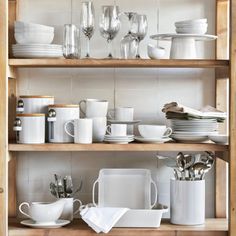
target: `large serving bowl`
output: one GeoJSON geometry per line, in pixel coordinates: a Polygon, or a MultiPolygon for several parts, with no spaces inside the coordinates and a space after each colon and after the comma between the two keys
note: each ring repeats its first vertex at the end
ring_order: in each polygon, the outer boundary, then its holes
{"type": "Polygon", "coordinates": [[[15,35],[15,39],[18,44],[51,44],[53,40],[54,36],[54,33],[43,33],[35,31],[30,31],[32,32],[25,32],[19,33],[15,32],[14,37],[15,35]]]}

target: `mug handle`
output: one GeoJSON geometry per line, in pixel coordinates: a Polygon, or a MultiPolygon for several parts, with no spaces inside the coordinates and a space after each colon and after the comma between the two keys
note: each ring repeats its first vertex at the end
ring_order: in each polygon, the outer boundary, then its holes
{"type": "Polygon", "coordinates": [[[116,119],[114,118],[114,113],[113,115],[111,114],[116,112],[114,111],[116,110],[109,110],[107,114],[107,117],[112,120],[116,119]]]}
{"type": "Polygon", "coordinates": [[[86,100],[82,100],[79,102],[79,106],[81,113],[85,116],[86,116],[86,112],[82,109],[81,104],[84,103],[85,103],[86,106],[86,100]]]}
{"type": "Polygon", "coordinates": [[[95,201],[95,188],[99,181],[98,179],[94,182],[92,192],[92,200],[95,207],[99,206],[98,205],[95,201]]]}
{"type": "Polygon", "coordinates": [[[67,130],[68,123],[69,125],[71,123],[74,127],[74,121],[73,120],[71,121],[67,121],[64,125],[64,129],[66,133],[70,136],[74,138],[76,136],[72,134],[67,130]]]}
{"type": "Polygon", "coordinates": [[[163,136],[163,138],[165,138],[169,137],[172,133],[173,132],[171,128],[169,127],[168,127],[165,132],[163,136]]]}
{"type": "Polygon", "coordinates": [[[74,199],[73,202],[73,204],[77,202],[79,202],[79,205],[78,209],[73,212],[73,215],[75,215],[80,211],[82,204],[82,202],[78,199],[74,199]]]}
{"type": "Polygon", "coordinates": [[[25,205],[28,207],[28,212],[30,207],[28,202],[24,202],[20,204],[19,209],[19,210],[21,213],[29,218],[31,218],[28,214],[24,212],[21,208],[25,205]]]}
{"type": "Polygon", "coordinates": [[[110,136],[111,134],[111,125],[108,125],[106,128],[106,134],[107,132],[110,136]]]}
{"type": "Polygon", "coordinates": [[[151,185],[155,186],[154,187],[155,193],[154,203],[151,205],[151,209],[156,205],[157,201],[157,193],[158,195],[157,187],[154,181],[152,179],[151,181],[151,185]]]}

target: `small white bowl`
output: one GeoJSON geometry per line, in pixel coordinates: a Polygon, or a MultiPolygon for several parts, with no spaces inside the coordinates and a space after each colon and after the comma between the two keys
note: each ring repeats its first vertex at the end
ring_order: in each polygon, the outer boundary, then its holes
{"type": "Polygon", "coordinates": [[[210,140],[216,143],[223,144],[228,143],[228,136],[227,135],[223,135],[220,134],[216,135],[210,135],[209,138],[210,140]]]}
{"type": "Polygon", "coordinates": [[[177,27],[176,29],[176,33],[185,34],[205,34],[207,31],[208,26],[207,28],[207,26],[203,27],[203,26],[201,27],[177,27]]]}
{"type": "Polygon", "coordinates": [[[154,59],[162,59],[165,55],[166,52],[164,48],[160,47],[156,47],[152,45],[148,44],[147,49],[149,58],[154,59]]]}
{"type": "Polygon", "coordinates": [[[14,34],[16,42],[19,44],[51,44],[53,40],[54,36],[54,33],[47,33],[29,32],[25,32],[23,33],[16,33],[14,34]]]}
{"type": "Polygon", "coordinates": [[[172,132],[171,128],[167,128],[165,125],[139,125],[138,128],[138,130],[140,134],[143,138],[161,138],[170,136],[172,132]]]}
{"type": "Polygon", "coordinates": [[[202,24],[207,23],[207,19],[205,18],[201,18],[203,19],[198,19],[188,20],[175,22],[175,24],[176,26],[184,24],[202,24]]]}

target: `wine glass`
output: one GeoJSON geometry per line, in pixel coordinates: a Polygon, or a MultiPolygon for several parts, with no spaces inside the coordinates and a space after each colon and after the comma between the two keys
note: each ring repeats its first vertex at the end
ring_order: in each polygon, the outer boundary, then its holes
{"type": "Polygon", "coordinates": [[[135,59],[137,54],[138,46],[138,42],[137,38],[132,35],[131,32],[131,20],[133,16],[137,14],[138,13],[130,12],[125,12],[124,14],[128,17],[129,23],[130,25],[128,34],[125,35],[122,39],[120,45],[121,58],[126,59],[135,59]]]}
{"type": "Polygon", "coordinates": [[[108,58],[112,59],[113,58],[112,53],[112,48],[111,43],[117,34],[120,28],[119,10],[119,6],[115,6],[111,5],[113,6],[102,6],[102,14],[100,20],[100,25],[99,23],[100,31],[101,35],[107,40],[108,44],[108,49],[109,51],[108,58]]]}
{"type": "Polygon", "coordinates": [[[90,1],[86,1],[88,2],[82,2],[81,19],[80,18],[81,24],[81,29],[87,39],[87,49],[86,58],[90,58],[90,40],[94,33],[95,29],[95,16],[93,3],[90,1]]]}
{"type": "Polygon", "coordinates": [[[136,58],[140,58],[139,46],[140,42],[144,39],[147,33],[148,26],[147,19],[146,15],[135,14],[132,18],[131,21],[131,34],[135,37],[137,38],[138,42],[138,51],[136,57],[136,58]]]}

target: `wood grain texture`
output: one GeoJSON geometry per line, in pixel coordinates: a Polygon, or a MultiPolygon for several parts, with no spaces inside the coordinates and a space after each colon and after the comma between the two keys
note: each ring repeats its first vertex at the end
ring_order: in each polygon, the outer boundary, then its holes
{"type": "MultiPolygon", "coordinates": [[[[216,59],[228,59],[229,53],[229,37],[228,39],[229,33],[229,0],[216,0],[216,33],[218,37],[216,44],[216,59]]],[[[226,218],[227,212],[227,195],[228,197],[227,190],[227,163],[218,158],[217,157],[215,165],[215,216],[221,218],[226,218]]],[[[217,68],[215,73],[216,77],[216,108],[220,110],[228,113],[229,96],[228,87],[229,81],[227,73],[223,70],[225,69],[217,68]]],[[[222,134],[227,134],[228,120],[227,121],[219,125],[219,132],[222,134]]]]}
{"type": "Polygon", "coordinates": [[[16,172],[17,162],[16,153],[10,152],[9,155],[10,155],[10,159],[8,163],[8,216],[11,217],[16,217],[17,207],[17,202],[16,197],[17,199],[16,190],[16,172]]]}
{"type": "Polygon", "coordinates": [[[127,60],[117,59],[108,60],[106,59],[81,59],[77,60],[73,59],[9,59],[9,65],[15,67],[77,67],[106,68],[110,67],[131,68],[150,68],[154,67],[169,68],[215,68],[228,67],[229,64],[229,60],[174,60],[164,59],[160,60],[142,59],[127,60]]]}
{"type": "Polygon", "coordinates": [[[7,49],[8,41],[7,39],[8,35],[7,21],[8,11],[8,2],[5,0],[1,0],[0,3],[0,102],[0,160],[0,189],[1,187],[0,196],[0,236],[7,236],[7,226],[8,222],[7,215],[7,190],[8,192],[7,185],[7,165],[8,143],[8,121],[7,119],[8,115],[7,102],[8,104],[7,96],[8,88],[7,90],[8,85],[7,80],[7,69],[8,47],[7,49]]]}
{"type": "Polygon", "coordinates": [[[64,143],[58,144],[49,143],[43,144],[19,144],[9,143],[9,151],[13,151],[17,152],[22,151],[228,151],[228,145],[220,145],[207,143],[201,144],[191,144],[175,143],[153,144],[132,143],[130,144],[108,144],[104,143],[82,144],[62,144],[64,143]]]}
{"type": "Polygon", "coordinates": [[[231,7],[230,12],[230,119],[229,123],[230,125],[229,129],[230,139],[230,154],[229,175],[229,217],[230,221],[229,228],[229,236],[236,236],[236,0],[230,0],[231,7]]]}
{"type": "MultiPolygon", "coordinates": [[[[226,219],[207,219],[205,225],[193,226],[183,226],[173,225],[166,221],[162,221],[160,228],[114,228],[106,235],[111,236],[172,236],[177,236],[175,235],[184,236],[227,236],[228,224],[226,219]]],[[[21,226],[15,219],[10,219],[9,230],[9,236],[66,236],[64,235],[73,236],[93,236],[98,235],[93,231],[84,223],[80,220],[75,220],[69,225],[65,227],[58,229],[33,229],[21,226]]]]}

